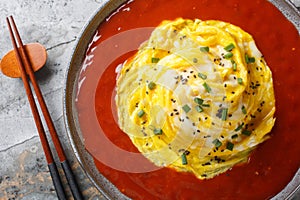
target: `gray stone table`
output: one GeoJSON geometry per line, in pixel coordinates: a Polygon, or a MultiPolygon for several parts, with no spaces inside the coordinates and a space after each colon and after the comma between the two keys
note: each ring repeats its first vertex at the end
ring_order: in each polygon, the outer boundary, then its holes
{"type": "MultiPolygon", "coordinates": [[[[48,55],[48,60],[45,67],[35,74],[53,119],[59,135],[63,140],[63,145],[77,179],[80,180],[79,185],[85,199],[105,199],[93,185],[87,177],[74,156],[66,134],[63,119],[62,99],[63,93],[63,87],[67,65],[76,39],[79,35],[80,31],[89,18],[103,2],[103,0],[0,0],[0,60],[12,47],[6,23],[5,17],[13,15],[21,35],[23,38],[24,43],[34,42],[38,42],[42,44],[46,47],[48,55]]],[[[36,199],[57,199],[44,156],[23,86],[21,79],[11,79],[0,74],[0,200],[13,199],[23,199],[27,200],[36,199]]],[[[300,0],[293,0],[296,6],[300,7],[300,0]]],[[[294,198],[300,199],[300,195],[294,198]]],[[[68,189],[68,194],[70,197],[70,192],[68,189]]]]}

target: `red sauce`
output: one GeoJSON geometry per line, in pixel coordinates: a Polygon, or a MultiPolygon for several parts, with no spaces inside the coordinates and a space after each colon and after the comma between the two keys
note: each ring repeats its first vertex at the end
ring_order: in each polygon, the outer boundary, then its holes
{"type": "Polygon", "coordinates": [[[80,80],[86,78],[81,87],[77,104],[80,126],[83,132],[86,148],[95,158],[95,163],[100,172],[125,194],[134,199],[214,199],[218,198],[225,199],[267,199],[279,193],[290,181],[300,166],[300,157],[299,132],[300,128],[299,117],[300,110],[298,104],[300,97],[298,90],[300,83],[298,76],[300,72],[300,39],[299,34],[293,25],[270,3],[265,0],[246,1],[235,0],[136,0],[127,4],[108,20],[102,23],[98,30],[101,38],[88,49],[87,56],[94,55],[93,62],[80,75],[80,80]],[[131,162],[135,165],[153,167],[151,163],[142,158],[137,162],[130,157],[126,158],[119,155],[117,151],[111,149],[109,145],[116,145],[123,149],[133,152],[138,152],[129,139],[118,127],[114,115],[114,107],[113,100],[116,75],[115,70],[116,66],[132,55],[141,42],[147,39],[148,33],[135,35],[126,40],[116,41],[103,45],[103,41],[112,36],[123,31],[141,27],[155,27],[163,20],[168,19],[172,20],[178,17],[193,19],[198,18],[203,20],[214,19],[229,22],[242,28],[253,36],[258,47],[264,55],[267,62],[273,73],[276,101],[276,123],[271,133],[272,138],[260,145],[252,154],[249,163],[241,166],[236,166],[231,170],[212,179],[203,181],[196,178],[193,174],[185,173],[179,173],[169,168],[165,168],[143,173],[134,173],[124,172],[110,167],[99,157],[113,160],[113,164],[120,165],[131,162]],[[129,45],[131,50],[123,54],[117,51],[128,47],[129,45]],[[109,143],[103,142],[108,138],[109,143]],[[97,47],[95,51],[90,49],[97,47]]]}

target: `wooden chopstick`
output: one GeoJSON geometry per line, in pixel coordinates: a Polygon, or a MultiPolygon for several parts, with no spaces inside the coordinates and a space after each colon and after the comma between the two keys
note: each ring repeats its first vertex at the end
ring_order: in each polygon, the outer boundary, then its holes
{"type": "Polygon", "coordinates": [[[59,199],[66,199],[66,197],[58,171],[53,158],[45,132],[31,89],[28,79],[27,73],[31,82],[35,92],[43,115],[45,120],[53,142],[54,146],[59,158],[65,175],[69,184],[71,191],[73,195],[74,199],[83,199],[82,195],[79,190],[76,180],[73,174],[69,164],[67,160],[63,149],[52,120],[43,97],[34,75],[34,73],[26,51],[18,31],[16,25],[12,16],[6,18],[9,29],[10,35],[13,45],[14,49],[21,73],[21,77],[23,82],[33,115],[40,138],[45,155],[48,165],[51,176],[59,199]]]}

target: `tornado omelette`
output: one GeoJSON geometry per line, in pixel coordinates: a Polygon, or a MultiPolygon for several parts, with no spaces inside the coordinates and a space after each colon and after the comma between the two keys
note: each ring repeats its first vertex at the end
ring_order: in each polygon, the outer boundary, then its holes
{"type": "Polygon", "coordinates": [[[203,21],[198,19],[192,20],[179,18],[173,21],[163,21],[151,34],[150,38],[142,44],[135,55],[117,68],[116,102],[119,126],[130,138],[132,142],[143,155],[157,166],[172,168],[180,172],[190,172],[200,179],[206,179],[211,178],[230,169],[237,164],[247,162],[250,154],[257,146],[269,138],[269,134],[275,122],[274,114],[275,110],[275,103],[272,74],[263,56],[256,46],[252,36],[236,26],[225,22],[213,20],[203,21]]]}

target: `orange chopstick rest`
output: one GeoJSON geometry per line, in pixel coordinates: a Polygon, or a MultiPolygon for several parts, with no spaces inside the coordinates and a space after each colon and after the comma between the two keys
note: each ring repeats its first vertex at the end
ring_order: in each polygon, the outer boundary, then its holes
{"type": "MultiPolygon", "coordinates": [[[[24,45],[26,53],[27,53],[29,60],[34,72],[39,70],[40,69],[46,64],[47,58],[47,52],[45,48],[45,47],[38,43],[31,43],[24,45]]],[[[17,59],[14,50],[11,50],[3,57],[0,63],[0,67],[3,74],[10,77],[14,78],[18,78],[21,77],[21,73],[19,68],[17,59]]]]}

